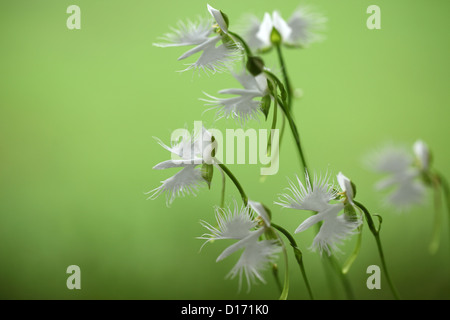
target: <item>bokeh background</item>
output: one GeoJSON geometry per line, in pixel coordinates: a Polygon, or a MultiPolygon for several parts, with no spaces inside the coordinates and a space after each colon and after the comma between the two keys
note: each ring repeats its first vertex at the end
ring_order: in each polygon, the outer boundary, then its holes
{"type": "MultiPolygon", "coordinates": [[[[237,290],[239,281],[223,279],[238,259],[237,253],[218,264],[214,261],[227,244],[219,242],[206,246],[199,252],[202,241],[195,238],[203,233],[199,220],[215,221],[213,208],[220,200],[220,176],[217,171],[210,191],[203,189],[197,196],[178,199],[167,209],[164,196],[152,201],[144,194],[175,172],[151,170],[155,164],[168,159],[169,154],[152,139],[154,135],[169,143],[171,130],[186,126],[192,128],[194,119],[221,129],[240,127],[233,121],[213,122],[214,112],[203,113],[202,92],[214,94],[221,89],[237,86],[229,73],[210,76],[175,72],[185,67],[177,58],[186,48],[157,48],[151,45],[179,20],[207,14],[205,1],[85,1],[9,1],[0,3],[0,299],[278,299],[278,293],[270,271],[266,273],[267,284],[256,284],[249,293],[237,290]],[[81,7],[81,30],[68,30],[66,7],[75,3],[81,7]],[[68,290],[66,268],[73,263],[81,268],[81,290],[68,290]]],[[[433,152],[433,165],[450,179],[449,120],[449,2],[444,0],[420,1],[319,0],[306,2],[328,18],[325,40],[304,50],[284,50],[293,85],[303,91],[303,97],[295,102],[295,114],[311,168],[316,171],[343,172],[357,184],[359,201],[384,218],[381,236],[393,280],[404,299],[449,299],[450,291],[448,218],[444,220],[441,248],[434,257],[428,253],[433,217],[432,199],[408,213],[399,214],[383,206],[380,194],[374,192],[373,184],[381,177],[365,169],[362,160],[367,153],[389,141],[410,146],[419,137],[428,143],[433,152]],[[382,30],[366,29],[367,7],[373,3],[381,6],[382,30]]],[[[272,209],[275,221],[293,231],[305,217],[304,213],[281,209],[272,204],[288,182],[300,169],[292,138],[287,131],[278,174],[259,182],[259,165],[229,165],[252,199],[265,202],[272,209]]],[[[365,228],[361,253],[348,275],[358,299],[392,299],[384,277],[381,290],[367,290],[367,266],[380,263],[373,237],[365,228]]],[[[286,19],[302,1],[223,1],[211,0],[210,4],[228,14],[232,28],[245,25],[244,14],[253,13],[260,17],[267,11],[279,10],[286,19]]],[[[308,252],[314,234],[308,231],[295,237],[305,254],[305,263],[316,298],[342,300],[346,296],[337,280],[330,290],[318,253],[308,252]]],[[[291,299],[308,299],[307,294],[297,266],[290,251],[291,299]]],[[[342,262],[353,248],[355,238],[344,243],[338,259],[342,262]]],[[[227,202],[239,197],[233,186],[227,183],[227,202]]],[[[275,72],[279,71],[274,54],[264,57],[275,72]]],[[[271,123],[251,122],[248,127],[267,128],[271,123]]]]}

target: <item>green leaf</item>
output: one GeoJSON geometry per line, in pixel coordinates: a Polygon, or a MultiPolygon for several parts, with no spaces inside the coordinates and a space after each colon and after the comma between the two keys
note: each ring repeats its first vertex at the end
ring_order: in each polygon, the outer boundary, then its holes
{"type": "Polygon", "coordinates": [[[270,94],[268,94],[264,96],[261,101],[261,109],[263,113],[265,116],[266,120],[267,120],[270,109],[272,99],[271,98],[270,94]]]}
{"type": "Polygon", "coordinates": [[[201,171],[202,177],[207,183],[209,188],[211,187],[211,183],[213,176],[213,168],[214,168],[212,164],[208,164],[204,163],[202,166],[201,171]]]}

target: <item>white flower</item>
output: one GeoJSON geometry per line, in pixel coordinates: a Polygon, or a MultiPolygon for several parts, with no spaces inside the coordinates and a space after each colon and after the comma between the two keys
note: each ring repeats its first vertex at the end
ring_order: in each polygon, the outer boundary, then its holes
{"type": "Polygon", "coordinates": [[[201,170],[198,166],[204,163],[211,164],[212,160],[206,152],[212,150],[211,145],[211,134],[203,127],[200,137],[188,135],[182,138],[180,142],[175,143],[172,147],[165,145],[161,140],[157,139],[160,145],[171,153],[171,160],[164,161],[154,166],[153,169],[160,170],[171,168],[184,168],[171,177],[161,182],[160,186],[148,192],[150,194],[149,199],[155,199],[160,195],[166,193],[166,203],[168,207],[177,196],[196,195],[199,188],[206,185],[207,181],[202,176],[201,170]]]}
{"type": "Polygon", "coordinates": [[[414,205],[422,204],[426,190],[424,183],[420,178],[421,170],[428,170],[429,161],[428,150],[422,142],[417,142],[413,148],[417,159],[409,152],[403,148],[398,146],[389,145],[382,149],[371,154],[369,160],[369,165],[374,171],[388,175],[384,178],[377,182],[375,186],[377,190],[384,190],[390,188],[392,189],[391,193],[384,199],[386,203],[393,206],[402,211],[409,209],[414,205]],[[419,162],[421,167],[417,167],[416,162],[419,162]]]}
{"type": "Polygon", "coordinates": [[[198,70],[210,71],[211,73],[220,72],[228,68],[235,60],[239,58],[240,53],[240,49],[239,45],[231,41],[223,41],[222,31],[225,35],[227,32],[227,26],[224,18],[220,11],[215,9],[207,4],[208,11],[215,20],[220,29],[216,34],[215,29],[211,21],[200,18],[197,22],[193,22],[189,21],[185,23],[181,21],[177,23],[177,28],[172,28],[172,33],[167,33],[160,39],[165,42],[154,43],[155,46],[162,47],[187,46],[195,45],[195,47],[189,50],[180,56],[177,60],[183,60],[197,53],[201,52],[200,56],[197,61],[189,65],[183,72],[191,69],[198,70]],[[218,45],[221,40],[222,44],[218,45]],[[213,33],[214,36],[210,37],[213,33]]]}
{"type": "Polygon", "coordinates": [[[278,253],[281,249],[279,242],[275,240],[258,240],[270,225],[269,217],[263,206],[260,203],[249,201],[249,205],[238,207],[235,202],[233,210],[229,208],[224,209],[220,208],[216,208],[216,214],[217,228],[204,221],[200,222],[209,232],[198,238],[206,240],[205,244],[214,240],[233,239],[238,241],[226,248],[219,256],[216,261],[221,261],[238,250],[243,249],[240,259],[227,276],[233,278],[239,275],[239,289],[241,288],[243,275],[246,275],[248,290],[250,290],[252,284],[258,279],[265,284],[265,280],[261,272],[276,259],[278,253]],[[263,223],[255,216],[255,212],[262,219],[263,223]]]}
{"type": "Polygon", "coordinates": [[[224,94],[237,95],[236,97],[228,98],[218,98],[205,93],[211,100],[201,99],[206,102],[208,106],[214,106],[210,109],[217,109],[216,115],[218,119],[223,118],[233,118],[238,120],[243,124],[249,120],[253,119],[257,120],[261,110],[261,100],[254,100],[257,98],[262,98],[268,93],[267,82],[267,78],[262,74],[255,77],[244,71],[239,74],[233,74],[243,87],[243,89],[226,89],[219,91],[219,94],[224,94]]]}
{"type": "MultiPolygon", "coordinates": [[[[320,253],[326,251],[330,256],[332,251],[338,250],[337,245],[340,241],[355,233],[357,228],[362,223],[361,218],[349,217],[345,214],[338,215],[344,208],[344,202],[330,203],[338,194],[333,185],[329,183],[329,176],[327,175],[321,178],[315,176],[312,183],[307,172],[305,176],[306,182],[305,186],[297,176],[297,184],[289,180],[288,191],[292,194],[284,194],[280,195],[279,202],[274,202],[283,207],[301,210],[314,211],[316,214],[308,218],[296,229],[295,233],[301,232],[321,221],[323,222],[319,231],[313,241],[312,249],[319,249],[320,253]]],[[[343,184],[346,189],[344,191],[349,202],[353,204],[353,194],[348,187],[349,183],[345,182],[349,179],[339,173],[338,178],[343,184]]]]}
{"type": "Polygon", "coordinates": [[[270,48],[272,45],[271,37],[273,29],[277,31],[281,37],[281,43],[292,47],[306,46],[313,42],[320,40],[321,36],[317,35],[316,31],[323,29],[326,19],[322,16],[316,13],[312,13],[309,9],[303,8],[298,8],[292,15],[287,22],[282,18],[278,11],[274,11],[271,16],[269,13],[265,13],[262,23],[255,17],[251,18],[250,26],[247,33],[247,40],[250,47],[257,50],[262,50],[270,48]]]}

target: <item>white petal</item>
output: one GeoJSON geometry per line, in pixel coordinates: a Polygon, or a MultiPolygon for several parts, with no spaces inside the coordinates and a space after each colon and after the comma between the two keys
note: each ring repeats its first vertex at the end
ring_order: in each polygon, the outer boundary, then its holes
{"type": "Polygon", "coordinates": [[[401,211],[408,210],[414,205],[419,205],[423,203],[426,192],[426,188],[421,181],[405,181],[399,184],[398,184],[396,189],[389,195],[387,199],[387,203],[396,207],[401,211]]]}
{"type": "Polygon", "coordinates": [[[166,193],[166,202],[169,206],[177,196],[179,197],[188,194],[196,195],[199,187],[203,185],[206,185],[206,181],[202,178],[201,171],[193,165],[188,165],[176,174],[173,176],[161,182],[161,186],[150,191],[146,194],[150,194],[149,199],[154,199],[163,193],[166,193]]]}
{"type": "Polygon", "coordinates": [[[220,10],[218,10],[212,7],[208,4],[207,3],[207,7],[209,12],[213,17],[219,26],[221,30],[225,33],[229,32],[228,31],[227,23],[226,22],[220,10]]]}
{"type": "Polygon", "coordinates": [[[249,73],[244,71],[245,72],[237,73],[239,74],[233,73],[233,75],[240,83],[244,88],[250,90],[259,92],[261,96],[265,95],[265,94],[267,90],[267,79],[265,75],[261,74],[255,77],[249,73]]]}
{"type": "Polygon", "coordinates": [[[305,187],[297,176],[297,185],[289,180],[290,187],[286,189],[293,195],[285,194],[281,194],[278,202],[275,203],[284,207],[289,208],[303,210],[309,210],[319,212],[328,209],[328,203],[336,197],[336,193],[333,189],[333,185],[329,184],[329,177],[327,173],[323,178],[315,176],[313,183],[311,183],[309,175],[305,174],[306,183],[305,187]]]}
{"type": "Polygon", "coordinates": [[[322,212],[324,213],[318,213],[311,216],[302,222],[298,228],[296,229],[294,233],[298,233],[306,230],[317,223],[323,220],[326,214],[326,212],[322,212]]]}
{"type": "Polygon", "coordinates": [[[265,47],[269,47],[271,44],[270,38],[273,27],[273,24],[272,19],[269,13],[265,13],[263,20],[256,35],[257,38],[263,43],[265,47]]]}
{"type": "Polygon", "coordinates": [[[201,43],[195,47],[189,50],[179,57],[178,60],[182,60],[196,53],[213,48],[215,47],[217,43],[221,40],[221,36],[216,36],[214,37],[208,38],[207,40],[201,43]]]}
{"type": "Polygon", "coordinates": [[[251,16],[247,19],[249,22],[249,26],[246,32],[245,31],[245,36],[247,44],[251,49],[255,50],[259,50],[264,48],[268,46],[270,46],[270,42],[264,41],[261,40],[257,35],[260,29],[261,22],[255,16],[251,16]]]}
{"type": "Polygon", "coordinates": [[[266,226],[270,227],[270,218],[268,213],[264,207],[261,203],[249,200],[248,199],[248,204],[250,207],[252,209],[262,218],[266,226]]]}
{"type": "Polygon", "coordinates": [[[176,159],[178,160],[170,160],[164,161],[154,166],[153,169],[157,170],[161,170],[170,168],[183,167],[187,165],[192,165],[194,161],[194,159],[190,160],[180,159],[176,159]]]}
{"type": "Polygon", "coordinates": [[[272,15],[272,20],[274,28],[279,32],[282,38],[282,42],[285,39],[289,39],[290,35],[291,35],[292,31],[288,24],[286,22],[281,16],[278,11],[274,11],[272,15]]]}
{"type": "Polygon", "coordinates": [[[167,33],[160,39],[166,42],[164,43],[154,43],[153,45],[160,47],[184,46],[191,45],[197,45],[205,42],[212,31],[209,21],[202,19],[197,22],[193,22],[189,21],[187,23],[180,21],[177,26],[179,28],[172,28],[173,33],[167,33]]]}
{"type": "Polygon", "coordinates": [[[250,290],[252,284],[257,279],[264,283],[266,283],[262,273],[269,265],[275,261],[277,257],[277,253],[281,251],[281,248],[278,242],[273,240],[263,240],[261,241],[256,241],[248,243],[239,260],[227,276],[228,277],[233,278],[239,275],[239,289],[241,288],[242,280],[242,276],[245,275],[247,282],[248,290],[250,290]]]}
{"type": "Polygon", "coordinates": [[[183,59],[193,54],[202,50],[203,51],[198,60],[183,71],[186,71],[192,69],[196,70],[199,69],[213,73],[220,72],[227,70],[232,63],[239,58],[240,51],[234,47],[229,47],[222,44],[216,47],[216,43],[220,40],[220,37],[215,37],[213,41],[209,41],[187,52],[180,57],[179,60],[183,59]]]}
{"type": "Polygon", "coordinates": [[[224,209],[220,208],[216,208],[216,220],[219,227],[214,227],[205,221],[201,221],[201,223],[210,233],[204,235],[199,239],[204,239],[208,241],[222,239],[236,239],[241,240],[247,237],[251,234],[251,231],[257,224],[248,208],[243,206],[240,209],[235,202],[235,207],[233,211],[229,208],[224,209]]]}
{"type": "Polygon", "coordinates": [[[349,179],[340,172],[339,173],[337,176],[337,179],[342,191],[346,193],[347,198],[351,204],[353,204],[354,192],[350,179],[349,179]]]}
{"type": "Polygon", "coordinates": [[[352,220],[347,218],[344,214],[340,215],[337,215],[340,210],[335,213],[331,212],[324,218],[323,223],[318,233],[314,239],[312,247],[314,249],[318,248],[321,252],[326,251],[330,256],[332,250],[337,250],[337,245],[343,240],[353,234],[357,232],[356,228],[361,224],[362,220],[352,220]]]}
{"type": "Polygon", "coordinates": [[[379,172],[392,173],[402,173],[406,171],[411,166],[413,162],[413,158],[411,154],[404,148],[399,146],[389,145],[382,149],[371,154],[368,159],[368,163],[370,167],[374,170],[379,172]]]}
{"type": "Polygon", "coordinates": [[[428,146],[421,140],[419,140],[414,143],[413,148],[414,152],[416,156],[419,160],[423,169],[424,170],[428,170],[429,166],[430,158],[430,154],[428,146]]]}
{"type": "Polygon", "coordinates": [[[326,22],[326,18],[319,14],[313,13],[309,10],[305,8],[298,8],[293,14],[289,20],[288,24],[292,31],[289,37],[285,39],[284,38],[284,42],[292,45],[299,45],[306,46],[313,42],[321,40],[323,37],[316,32],[323,30],[326,22]]]}
{"type": "Polygon", "coordinates": [[[254,242],[257,242],[258,238],[265,232],[265,228],[261,228],[255,231],[251,231],[249,235],[241,240],[226,248],[219,256],[216,261],[220,261],[224,259],[230,255],[231,254],[244,247],[245,247],[254,242]]]}
{"type": "Polygon", "coordinates": [[[224,117],[227,118],[231,117],[237,119],[243,124],[249,120],[253,119],[257,120],[259,115],[261,114],[261,107],[260,109],[261,102],[253,100],[255,93],[246,91],[247,92],[242,92],[243,89],[227,89],[220,92],[233,93],[244,93],[243,95],[236,97],[225,99],[215,97],[207,95],[214,100],[202,100],[214,107],[212,108],[218,109],[217,113],[217,117],[220,118],[224,117]]]}

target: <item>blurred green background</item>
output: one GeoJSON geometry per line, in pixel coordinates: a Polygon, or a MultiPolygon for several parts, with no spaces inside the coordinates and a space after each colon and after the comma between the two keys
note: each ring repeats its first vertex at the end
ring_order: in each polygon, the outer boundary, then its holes
{"type": "MultiPolygon", "coordinates": [[[[179,198],[167,209],[164,197],[147,201],[145,193],[178,170],[152,171],[155,164],[168,159],[169,154],[151,138],[156,135],[168,144],[172,130],[186,126],[192,129],[194,120],[203,120],[207,126],[213,125],[214,112],[203,113],[202,92],[213,94],[224,88],[237,87],[229,73],[210,76],[175,72],[185,68],[177,59],[186,48],[157,48],[151,45],[179,20],[207,14],[205,1],[1,1],[0,10],[0,299],[278,299],[278,293],[270,272],[266,272],[267,284],[254,285],[250,293],[238,290],[237,280],[223,279],[238,259],[237,253],[218,264],[214,261],[227,244],[219,242],[206,246],[199,252],[202,241],[195,238],[204,232],[198,220],[214,221],[213,207],[220,200],[220,180],[217,172],[210,191],[203,189],[197,197],[179,198]],[[66,7],[75,3],[81,7],[81,30],[68,30],[66,7]],[[68,290],[66,268],[73,263],[81,268],[81,290],[68,290]]],[[[433,220],[432,200],[408,213],[397,214],[382,206],[380,194],[374,193],[373,184],[381,177],[368,171],[361,163],[365,154],[389,141],[411,145],[418,137],[427,142],[433,151],[435,167],[450,179],[449,124],[449,2],[444,0],[420,1],[319,0],[306,2],[328,18],[326,40],[305,50],[286,50],[285,56],[294,86],[303,90],[303,98],[293,106],[310,166],[317,172],[343,172],[357,184],[359,201],[384,218],[381,235],[391,275],[404,299],[449,299],[450,291],[448,219],[444,220],[441,249],[432,257],[427,251],[433,220]],[[366,29],[367,6],[379,4],[382,15],[382,30],[366,29]]],[[[273,202],[287,184],[286,177],[292,177],[300,171],[293,140],[287,131],[278,174],[259,182],[259,165],[229,165],[252,199],[266,203],[273,211],[274,221],[292,231],[306,218],[305,213],[274,207],[273,202]]],[[[348,275],[358,299],[388,299],[392,297],[384,279],[381,290],[367,290],[367,266],[380,263],[373,238],[366,227],[363,237],[362,251],[348,275]]],[[[210,0],[210,4],[228,14],[231,24],[242,25],[244,14],[253,13],[260,17],[267,11],[278,9],[286,19],[302,1],[220,1],[210,0]]],[[[346,298],[339,283],[330,291],[318,254],[307,250],[314,235],[308,231],[294,236],[305,253],[305,264],[315,296],[323,299],[346,298]]],[[[308,299],[298,268],[289,251],[291,267],[291,299],[308,299]]],[[[352,249],[355,238],[342,245],[341,262],[352,249]]],[[[222,129],[240,127],[233,121],[219,121],[215,126],[222,129]]],[[[239,197],[232,185],[227,183],[227,202],[239,197]]],[[[279,71],[274,54],[266,57],[269,66],[279,71]]],[[[249,127],[267,128],[271,123],[250,122],[249,127]]]]}

